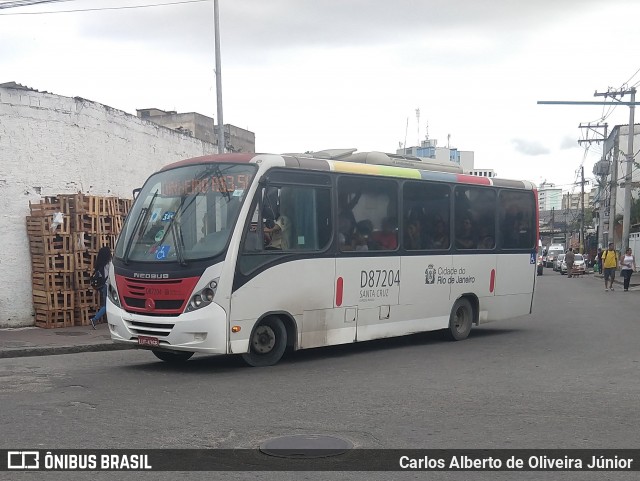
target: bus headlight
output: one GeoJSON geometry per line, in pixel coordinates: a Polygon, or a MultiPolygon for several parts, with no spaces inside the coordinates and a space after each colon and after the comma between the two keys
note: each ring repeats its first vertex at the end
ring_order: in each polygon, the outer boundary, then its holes
{"type": "Polygon", "coordinates": [[[113,284],[109,283],[108,286],[108,296],[112,303],[118,307],[119,308],[121,308],[121,305],[118,293],[116,288],[113,284]]]}
{"type": "Polygon", "coordinates": [[[219,277],[208,283],[206,287],[195,293],[191,298],[184,312],[189,312],[205,307],[211,303],[214,299],[218,284],[219,277]]]}

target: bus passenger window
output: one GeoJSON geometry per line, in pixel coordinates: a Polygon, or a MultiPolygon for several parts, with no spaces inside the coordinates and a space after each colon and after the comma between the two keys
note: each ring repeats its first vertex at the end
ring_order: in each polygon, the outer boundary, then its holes
{"type": "Polygon", "coordinates": [[[341,251],[375,251],[394,250],[398,248],[397,233],[397,184],[393,181],[368,178],[349,177],[345,176],[340,178],[338,182],[338,215],[337,236],[338,246],[341,251]]]}
{"type": "Polygon", "coordinates": [[[404,233],[403,242],[405,250],[448,250],[450,246],[450,189],[449,185],[418,182],[405,182],[403,189],[404,221],[404,233]]]}
{"type": "MultiPolygon", "coordinates": [[[[278,187],[269,185],[262,198],[262,206],[260,214],[257,207],[253,214],[254,218],[248,227],[258,229],[258,215],[262,216],[262,231],[250,242],[257,242],[257,239],[262,239],[262,250],[266,252],[279,251],[286,252],[304,250],[321,250],[327,246],[331,237],[331,211],[330,190],[326,188],[290,186],[286,185],[278,187]]],[[[251,230],[246,237],[245,252],[252,250],[249,240],[252,236],[251,230]]]]}
{"type": "Polygon", "coordinates": [[[455,191],[455,217],[456,221],[455,238],[456,249],[469,250],[467,249],[490,250],[495,249],[496,195],[494,190],[479,187],[456,186],[455,191]]]}
{"type": "Polygon", "coordinates": [[[535,221],[535,200],[532,192],[521,192],[501,191],[499,197],[499,215],[502,247],[506,249],[531,249],[535,247],[535,234],[536,230],[535,221]]]}

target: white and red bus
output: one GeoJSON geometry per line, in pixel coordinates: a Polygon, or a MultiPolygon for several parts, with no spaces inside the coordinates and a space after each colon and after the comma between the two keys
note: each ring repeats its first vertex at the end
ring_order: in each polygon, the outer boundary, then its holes
{"type": "Polygon", "coordinates": [[[211,354],[241,354],[247,363],[256,367],[277,363],[287,348],[300,349],[356,342],[442,329],[454,340],[466,339],[473,325],[530,314],[535,285],[538,224],[535,186],[528,182],[466,175],[424,160],[379,153],[344,152],[335,160],[310,155],[222,154],[189,159],[166,166],[146,180],[130,212],[116,246],[110,274],[107,316],[112,340],[151,349],[158,358],[170,362],[186,361],[195,352],[211,354]]]}

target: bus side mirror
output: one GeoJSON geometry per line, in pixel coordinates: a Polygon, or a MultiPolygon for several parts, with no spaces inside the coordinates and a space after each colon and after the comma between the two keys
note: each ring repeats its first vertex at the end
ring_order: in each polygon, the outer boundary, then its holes
{"type": "Polygon", "coordinates": [[[138,196],[141,190],[141,188],[136,188],[132,190],[133,199],[135,200],[138,196]]]}

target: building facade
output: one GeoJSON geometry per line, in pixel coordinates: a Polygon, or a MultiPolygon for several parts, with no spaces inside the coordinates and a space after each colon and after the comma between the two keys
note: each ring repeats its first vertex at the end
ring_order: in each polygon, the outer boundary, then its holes
{"type": "MultiPolygon", "coordinates": [[[[613,175],[617,177],[615,194],[615,216],[622,215],[625,202],[625,191],[627,168],[631,168],[631,193],[632,201],[640,197],[640,172],[637,161],[637,154],[640,147],[640,124],[635,124],[633,131],[634,158],[630,166],[627,160],[627,154],[630,129],[628,125],[618,125],[614,127],[604,143],[603,152],[609,163],[607,167],[601,171],[607,174],[601,177],[601,187],[597,193],[598,202],[597,206],[599,214],[602,205],[602,221],[598,223],[601,227],[600,243],[605,246],[612,239],[608,239],[611,198],[611,187],[613,183],[613,175]]],[[[617,249],[622,243],[622,237],[615,232],[614,242],[617,249]]]]}
{"type": "Polygon", "coordinates": [[[567,193],[563,194],[562,201],[562,209],[581,209],[583,205],[581,198],[584,198],[584,205],[585,209],[593,208],[593,202],[595,197],[590,190],[589,192],[584,192],[584,196],[583,196],[581,192],[577,193],[567,193]]]}
{"type": "MultiPolygon", "coordinates": [[[[422,141],[420,146],[416,146],[396,149],[396,154],[403,155],[408,155],[416,157],[429,158],[442,162],[450,161],[461,166],[464,172],[471,174],[474,170],[474,151],[461,151],[456,148],[444,147],[437,147],[437,139],[426,139],[422,141]]],[[[482,169],[483,172],[494,171],[490,169],[482,169]]]]}
{"type": "MultiPolygon", "coordinates": [[[[154,108],[147,109],[137,109],[137,116],[142,119],[147,120],[162,126],[179,131],[200,140],[218,145],[218,134],[214,119],[198,113],[193,112],[185,113],[178,113],[174,111],[165,111],[154,108]]],[[[255,152],[255,133],[229,124],[224,124],[225,152],[255,152]]]]}
{"type": "Polygon", "coordinates": [[[485,177],[491,178],[497,176],[497,173],[492,169],[474,169],[469,172],[471,175],[485,177]]]}
{"type": "Polygon", "coordinates": [[[555,188],[555,184],[544,182],[538,187],[538,205],[540,211],[560,210],[562,207],[562,188],[555,188]]]}

